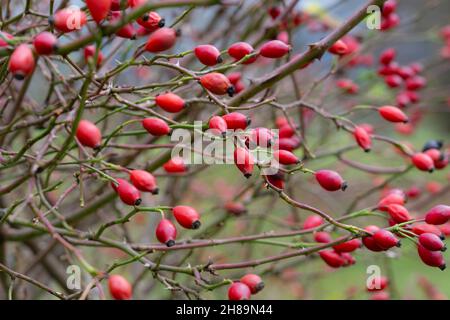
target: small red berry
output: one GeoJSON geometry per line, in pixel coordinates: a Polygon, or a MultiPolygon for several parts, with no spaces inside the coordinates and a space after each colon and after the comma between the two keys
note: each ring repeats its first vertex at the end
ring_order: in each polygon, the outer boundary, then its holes
{"type": "Polygon", "coordinates": [[[145,118],[142,122],[143,127],[151,134],[155,136],[162,136],[167,135],[169,134],[171,129],[170,128],[168,124],[163,120],[158,118],[152,117],[150,118],[145,118]]]}
{"type": "Polygon", "coordinates": [[[246,285],[247,285],[251,292],[251,294],[255,294],[262,290],[264,287],[264,283],[260,277],[258,275],[254,274],[248,274],[241,277],[240,282],[246,285]]]}
{"type": "Polygon", "coordinates": [[[407,116],[399,109],[397,107],[391,106],[383,106],[378,109],[378,110],[381,116],[386,120],[392,122],[400,122],[407,123],[409,120],[407,116]]]}
{"type": "Polygon", "coordinates": [[[139,191],[135,186],[131,184],[127,181],[123,179],[117,178],[119,179],[116,179],[118,183],[117,187],[113,181],[111,184],[113,188],[117,193],[122,201],[123,202],[128,205],[133,206],[137,206],[142,202],[139,191]]]}
{"type": "Polygon", "coordinates": [[[119,275],[111,275],[108,280],[108,284],[110,293],[113,297],[114,299],[119,300],[130,300],[132,295],[132,288],[130,283],[123,277],[119,275]]]}
{"type": "Polygon", "coordinates": [[[372,143],[370,135],[368,133],[363,127],[357,126],[354,131],[354,135],[355,139],[358,144],[365,152],[369,152],[371,149],[372,143]]]}
{"type": "Polygon", "coordinates": [[[177,236],[177,231],[175,226],[170,220],[166,219],[162,219],[158,224],[155,233],[158,240],[160,242],[164,244],[168,247],[171,247],[175,245],[175,240],[177,236]]]}
{"type": "Polygon", "coordinates": [[[314,233],[314,240],[319,243],[328,243],[332,241],[331,235],[327,232],[322,231],[314,233]]]}
{"type": "Polygon", "coordinates": [[[303,224],[303,230],[312,229],[317,227],[323,224],[324,222],[323,218],[317,215],[311,215],[306,218],[303,224]]]}
{"type": "Polygon", "coordinates": [[[274,152],[274,156],[277,161],[281,164],[286,165],[291,165],[300,163],[300,159],[295,155],[289,151],[283,150],[278,150],[274,152]]]}
{"type": "Polygon", "coordinates": [[[93,19],[98,23],[99,23],[106,18],[111,8],[112,2],[112,0],[86,0],[86,4],[90,12],[93,19]]]}
{"type": "Polygon", "coordinates": [[[445,261],[440,251],[431,251],[427,249],[423,246],[419,244],[418,247],[418,253],[421,259],[426,265],[434,267],[437,267],[442,270],[445,270],[446,266],[445,261]]]}
{"type": "Polygon", "coordinates": [[[433,251],[445,251],[446,247],[442,240],[441,240],[439,236],[433,233],[422,233],[418,238],[419,243],[428,250],[433,251]]]}
{"type": "Polygon", "coordinates": [[[197,58],[198,58],[201,63],[207,66],[213,66],[223,61],[220,55],[220,52],[215,46],[211,45],[200,45],[196,47],[195,46],[194,53],[197,58]]]}
{"type": "Polygon", "coordinates": [[[273,20],[277,19],[277,17],[281,14],[281,10],[280,8],[276,6],[273,6],[269,8],[268,12],[269,14],[273,20]]]}
{"type": "Polygon", "coordinates": [[[200,78],[200,82],[203,87],[214,94],[221,95],[227,94],[232,97],[235,92],[234,87],[226,76],[220,73],[214,72],[213,73],[209,73],[205,75],[200,78]]]}
{"type": "Polygon", "coordinates": [[[319,254],[323,261],[325,261],[327,265],[331,266],[329,267],[337,268],[341,267],[345,264],[345,260],[341,257],[341,255],[333,250],[323,250],[319,252],[319,254]]]}
{"type": "Polygon", "coordinates": [[[165,25],[165,19],[164,19],[156,12],[150,12],[145,14],[141,17],[136,20],[136,22],[147,30],[151,32],[155,31],[159,28],[163,28],[165,25]]]}
{"type": "Polygon", "coordinates": [[[146,171],[142,170],[131,170],[129,174],[130,174],[130,179],[133,185],[139,190],[145,192],[149,192],[153,194],[158,194],[159,189],[158,189],[155,177],[150,173],[146,171]]]}
{"type": "Polygon", "coordinates": [[[391,88],[395,88],[399,87],[402,83],[403,81],[401,77],[397,75],[389,75],[385,77],[385,83],[391,88]]]}
{"type": "MultiPolygon", "coordinates": [[[[377,252],[385,250],[379,246],[376,242],[373,236],[366,236],[362,238],[362,241],[366,248],[372,251],[377,252]]],[[[365,227],[365,230],[373,234],[379,231],[381,229],[378,227],[373,225],[365,227]]]]}
{"type": "Polygon", "coordinates": [[[11,55],[8,66],[8,69],[13,75],[17,80],[22,80],[33,72],[35,67],[35,59],[32,51],[29,46],[25,44],[21,44],[15,49],[11,55]]]}
{"type": "Polygon", "coordinates": [[[416,76],[408,79],[407,78],[406,85],[407,90],[416,91],[414,90],[419,90],[426,86],[426,79],[420,76],[416,76]]]}
{"type": "Polygon", "coordinates": [[[49,55],[55,52],[55,51],[57,47],[57,39],[52,33],[48,32],[42,32],[35,37],[33,43],[35,49],[38,54],[43,55],[49,55]]]}
{"type": "Polygon", "coordinates": [[[56,29],[64,33],[67,33],[79,30],[86,24],[87,20],[86,14],[78,8],[74,7],[69,7],[60,10],[55,13],[53,17],[50,18],[50,23],[53,24],[56,29]]]}
{"type": "Polygon", "coordinates": [[[96,148],[100,146],[102,137],[100,131],[97,126],[93,123],[87,120],[81,120],[78,125],[76,132],[76,136],[80,143],[85,146],[92,148],[96,148]]]}
{"type": "Polygon", "coordinates": [[[172,113],[176,113],[181,111],[185,106],[185,102],[182,98],[175,94],[170,92],[167,93],[159,95],[155,98],[155,103],[160,107],[167,112],[172,113]]]}
{"type": "Polygon", "coordinates": [[[227,122],[220,116],[213,116],[209,121],[209,129],[211,129],[221,135],[225,135],[228,128],[227,126],[227,122]]]}
{"type": "Polygon", "coordinates": [[[163,166],[164,170],[169,173],[183,173],[187,171],[187,168],[184,162],[183,158],[179,157],[175,157],[167,161],[163,166]]]}
{"type": "Polygon", "coordinates": [[[338,252],[352,252],[361,247],[362,243],[361,244],[361,240],[357,239],[353,239],[333,246],[333,249],[338,252]]]}
{"type": "MultiPolygon", "coordinates": [[[[130,24],[127,24],[117,31],[116,30],[116,35],[123,38],[130,39],[135,39],[137,35],[136,31],[132,23],[128,23],[130,24]]],[[[121,20],[122,18],[122,12],[120,11],[112,11],[111,14],[110,21],[112,22],[116,22],[121,20]]]]}
{"type": "Polygon", "coordinates": [[[397,3],[396,0],[387,0],[383,5],[382,9],[382,13],[384,17],[388,17],[389,16],[395,12],[397,7],[397,3]]]}
{"type": "Polygon", "coordinates": [[[290,138],[280,138],[277,142],[278,149],[283,150],[291,151],[291,152],[296,149],[300,146],[300,140],[296,137],[292,137],[290,138]]]}
{"type": "Polygon", "coordinates": [[[237,112],[232,112],[228,114],[225,114],[225,115],[221,117],[226,121],[227,125],[227,128],[233,130],[237,130],[239,129],[244,130],[246,129],[248,125],[250,125],[251,121],[249,117],[241,113],[237,112]]]}
{"type": "Polygon", "coordinates": [[[252,155],[246,148],[240,147],[236,147],[234,153],[234,161],[237,167],[244,175],[247,178],[251,177],[253,170],[255,161],[252,155]]]}
{"type": "Polygon", "coordinates": [[[434,163],[432,158],[428,155],[424,153],[415,153],[411,158],[412,162],[419,170],[424,171],[433,172],[434,170],[434,163]]]}
{"type": "MultiPolygon", "coordinates": [[[[238,42],[231,45],[228,49],[228,54],[232,57],[237,61],[238,61],[244,58],[245,56],[250,54],[254,52],[254,48],[249,44],[245,42],[238,42]]],[[[253,56],[245,61],[243,64],[250,64],[257,60],[257,56],[253,56]]]]}
{"type": "Polygon", "coordinates": [[[405,195],[403,194],[392,193],[387,195],[380,200],[378,204],[377,209],[381,211],[387,211],[388,206],[393,204],[397,204],[402,205],[405,203],[405,195]]]}
{"type": "Polygon", "coordinates": [[[378,277],[371,278],[371,280],[368,284],[367,282],[367,290],[370,292],[379,291],[383,290],[388,286],[389,282],[387,278],[382,276],[378,276],[378,277]]]}
{"type": "Polygon", "coordinates": [[[145,49],[150,52],[155,53],[164,51],[169,49],[173,47],[176,41],[177,34],[175,30],[170,28],[162,28],[155,31],[149,36],[145,49]]]}
{"type": "Polygon", "coordinates": [[[295,128],[288,124],[283,126],[279,129],[279,138],[290,138],[294,135],[296,131],[295,128]]]}
{"type": "MultiPolygon", "coordinates": [[[[94,45],[90,45],[84,48],[84,57],[87,63],[88,63],[89,59],[93,59],[96,53],[96,49],[94,45]]],[[[103,54],[100,50],[98,53],[97,60],[97,64],[96,62],[97,67],[101,65],[103,60],[103,54]]]]}
{"type": "Polygon", "coordinates": [[[316,179],[321,186],[326,190],[331,191],[336,191],[340,189],[344,191],[347,187],[347,184],[337,172],[330,170],[320,170],[315,173],[315,175],[316,179]]]}
{"type": "Polygon", "coordinates": [[[438,225],[445,224],[450,218],[450,206],[442,205],[437,205],[429,210],[426,214],[425,217],[425,222],[432,225],[438,225]]]}
{"type": "Polygon", "coordinates": [[[197,229],[201,226],[199,213],[193,208],[188,206],[177,206],[172,209],[174,217],[181,226],[187,229],[197,229]]]}
{"type": "Polygon", "coordinates": [[[272,59],[280,58],[287,54],[291,49],[291,46],[279,40],[271,40],[263,45],[260,50],[261,57],[262,56],[268,58],[274,58],[272,59]]]}
{"type": "Polygon", "coordinates": [[[273,175],[269,175],[265,176],[265,177],[269,183],[273,186],[278,189],[284,189],[284,180],[285,182],[284,176],[281,172],[277,172],[279,173],[273,175]]]}
{"type": "Polygon", "coordinates": [[[240,81],[242,76],[240,72],[233,72],[227,75],[227,76],[230,82],[235,85],[238,81],[240,81]]]}
{"type": "Polygon", "coordinates": [[[389,231],[384,229],[380,229],[380,230],[374,233],[373,238],[376,244],[381,248],[385,250],[387,250],[395,246],[399,247],[400,246],[400,242],[394,235],[394,234],[389,231]]]}
{"type": "Polygon", "coordinates": [[[328,50],[329,52],[336,55],[344,55],[348,53],[348,47],[344,41],[340,40],[337,40],[328,50]]]}
{"type": "Polygon", "coordinates": [[[392,204],[387,206],[387,209],[389,214],[393,220],[397,223],[403,223],[413,219],[412,218],[409,213],[409,212],[404,206],[397,204],[392,204]]]}
{"type": "Polygon", "coordinates": [[[249,300],[251,295],[251,291],[249,287],[245,284],[240,282],[233,282],[229,288],[228,291],[228,296],[229,300],[235,301],[244,300],[249,300]]]}
{"type": "Polygon", "coordinates": [[[388,65],[394,60],[397,54],[396,50],[393,48],[388,48],[381,53],[380,58],[380,63],[387,66],[388,65]]]}

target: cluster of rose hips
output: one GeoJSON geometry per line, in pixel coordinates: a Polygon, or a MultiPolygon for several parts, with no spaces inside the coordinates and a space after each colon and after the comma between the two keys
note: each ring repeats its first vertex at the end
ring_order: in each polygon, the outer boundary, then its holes
{"type": "Polygon", "coordinates": [[[394,28],[399,25],[400,21],[400,18],[396,12],[397,6],[397,1],[395,0],[387,0],[383,5],[381,13],[382,13],[381,29],[382,31],[386,31],[394,28]]]}
{"type": "Polygon", "coordinates": [[[254,274],[247,274],[241,277],[239,281],[236,281],[231,284],[228,289],[228,296],[229,300],[249,300],[251,297],[251,295],[254,295],[261,291],[264,287],[264,283],[258,275],[254,274]]]}

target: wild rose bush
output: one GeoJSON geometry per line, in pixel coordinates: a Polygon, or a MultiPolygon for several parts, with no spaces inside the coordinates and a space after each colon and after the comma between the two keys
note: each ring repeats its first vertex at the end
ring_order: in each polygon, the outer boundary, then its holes
{"type": "Polygon", "coordinates": [[[448,147],[448,73],[450,52],[450,27],[430,15],[446,11],[447,4],[437,1],[413,5],[394,1],[372,0],[354,7],[345,2],[305,4],[301,1],[131,0],[42,1],[35,3],[2,2],[0,43],[1,69],[0,267],[1,297],[19,299],[162,299],[339,298],[394,299],[411,297],[411,288],[400,285],[408,274],[423,273],[413,284],[430,299],[444,299],[446,287],[437,286],[445,276],[445,236],[450,234],[448,147]],[[186,153],[177,156],[179,132],[188,136],[186,153]],[[207,146],[215,142],[230,147],[223,153],[214,154],[207,146]],[[433,50],[415,50],[422,45],[433,50]]]}

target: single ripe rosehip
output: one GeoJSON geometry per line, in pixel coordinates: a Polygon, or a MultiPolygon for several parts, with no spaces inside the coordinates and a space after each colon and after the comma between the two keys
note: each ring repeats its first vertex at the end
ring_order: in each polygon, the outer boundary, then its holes
{"type": "Polygon", "coordinates": [[[295,135],[296,130],[294,130],[296,129],[289,124],[282,126],[279,130],[279,138],[290,138],[295,135]]]}
{"type": "Polygon", "coordinates": [[[388,48],[381,53],[379,61],[380,61],[380,63],[387,66],[388,65],[394,60],[397,54],[396,50],[393,48],[388,48]]]}
{"type": "Polygon", "coordinates": [[[418,247],[418,252],[419,256],[424,263],[429,266],[436,267],[437,267],[442,270],[445,270],[446,266],[445,261],[441,252],[439,251],[431,251],[419,244],[418,247]]]}
{"type": "Polygon", "coordinates": [[[441,157],[441,158],[436,161],[434,161],[434,165],[436,169],[441,170],[445,168],[449,164],[450,160],[450,154],[448,153],[443,153],[441,157]]]}
{"type": "Polygon", "coordinates": [[[251,292],[251,294],[255,294],[261,291],[264,287],[264,283],[260,277],[258,275],[254,274],[247,274],[242,277],[241,276],[240,282],[246,285],[247,285],[251,292]]]}
{"type": "Polygon", "coordinates": [[[284,56],[291,50],[291,46],[279,40],[272,40],[268,42],[267,42],[261,47],[260,52],[261,56],[268,58],[274,58],[272,59],[280,58],[284,56]]]}
{"type": "Polygon", "coordinates": [[[275,146],[279,148],[277,149],[284,150],[291,151],[291,152],[299,147],[301,142],[299,138],[297,137],[292,137],[290,138],[280,138],[277,142],[275,146]]]}
{"type": "Polygon", "coordinates": [[[397,204],[401,205],[405,204],[406,199],[404,194],[393,193],[385,196],[380,200],[377,206],[377,209],[381,211],[387,211],[388,206],[393,204],[397,204]]]}
{"type": "Polygon", "coordinates": [[[284,189],[284,183],[285,181],[284,176],[282,172],[279,172],[273,175],[268,175],[264,176],[267,180],[269,184],[278,189],[284,189]]]}
{"type": "Polygon", "coordinates": [[[155,136],[162,136],[167,135],[169,134],[171,130],[169,126],[164,120],[154,117],[149,117],[151,118],[147,118],[143,119],[142,124],[145,129],[151,134],[155,136]]]}
{"type": "Polygon", "coordinates": [[[48,32],[42,32],[36,36],[33,41],[33,44],[36,51],[39,55],[48,55],[52,54],[56,51],[57,47],[57,39],[52,33],[48,32]]]}
{"type": "Polygon", "coordinates": [[[301,162],[299,158],[295,155],[289,151],[283,150],[278,150],[274,152],[274,158],[281,164],[286,165],[290,165],[297,164],[301,162]]]}
{"type": "Polygon", "coordinates": [[[130,300],[132,295],[132,288],[130,283],[123,277],[119,275],[111,275],[108,280],[108,284],[110,293],[113,298],[117,300],[130,300]]]}
{"type": "Polygon", "coordinates": [[[361,126],[357,126],[354,130],[354,135],[355,139],[358,144],[365,152],[369,152],[371,149],[372,143],[371,138],[367,131],[362,127],[361,126]]]}
{"type": "Polygon", "coordinates": [[[235,85],[237,82],[241,80],[242,74],[239,72],[233,72],[227,75],[227,76],[230,82],[235,85]]]}
{"type": "Polygon", "coordinates": [[[332,241],[332,237],[331,236],[328,232],[321,231],[319,232],[315,232],[314,235],[314,240],[319,243],[328,243],[332,241]]]}
{"type": "Polygon", "coordinates": [[[315,173],[316,180],[325,190],[332,191],[343,190],[343,191],[347,188],[347,184],[337,172],[330,170],[320,170],[315,173]]]}
{"type": "Polygon", "coordinates": [[[80,143],[85,146],[92,148],[96,148],[100,146],[102,137],[100,131],[97,126],[93,123],[87,120],[81,120],[78,125],[76,132],[76,136],[80,143]]]}
{"type": "Polygon", "coordinates": [[[223,61],[220,55],[220,52],[215,46],[211,45],[200,45],[196,47],[195,46],[194,53],[197,58],[198,58],[201,63],[207,66],[213,66],[223,61]]]}
{"type": "Polygon", "coordinates": [[[328,53],[329,52],[336,55],[344,55],[348,53],[348,47],[344,41],[340,40],[338,40],[328,49],[328,53]]]}
{"type": "Polygon", "coordinates": [[[441,240],[445,239],[445,237],[441,230],[437,227],[434,225],[423,223],[419,224],[415,224],[411,229],[411,231],[417,235],[420,235],[424,233],[432,233],[438,236],[441,240]]]}
{"type": "Polygon", "coordinates": [[[145,192],[149,192],[153,194],[158,194],[159,189],[158,189],[156,180],[154,176],[150,173],[146,171],[142,170],[140,170],[134,169],[136,170],[131,170],[129,173],[132,184],[139,190],[145,192]]]}
{"type": "Polygon", "coordinates": [[[151,32],[155,31],[159,28],[163,28],[165,25],[165,19],[164,19],[156,12],[151,11],[145,14],[141,17],[136,20],[136,22],[147,30],[151,32]]]}
{"type": "Polygon", "coordinates": [[[387,206],[387,209],[389,214],[393,220],[397,223],[403,223],[413,219],[412,218],[409,213],[409,212],[404,206],[397,204],[392,204],[387,206]]]}
{"type": "Polygon", "coordinates": [[[341,267],[345,264],[345,260],[341,257],[341,255],[333,250],[323,250],[319,252],[319,254],[323,261],[328,265],[333,268],[337,268],[341,267]]]}
{"type": "Polygon", "coordinates": [[[350,253],[346,252],[338,252],[338,253],[344,261],[343,267],[348,267],[346,266],[354,265],[356,262],[356,260],[350,253]]]}
{"type": "Polygon", "coordinates": [[[303,224],[303,230],[306,230],[315,228],[323,224],[324,222],[323,218],[317,215],[309,215],[305,220],[303,224]]]}
{"type": "Polygon", "coordinates": [[[362,243],[361,244],[361,240],[357,239],[353,239],[336,245],[334,246],[333,247],[334,250],[341,253],[344,252],[352,252],[361,247],[362,243]]]}
{"type": "Polygon", "coordinates": [[[397,3],[396,0],[387,0],[383,5],[382,10],[382,14],[384,17],[388,17],[389,16],[395,12],[397,7],[397,3]]]}
{"type": "Polygon", "coordinates": [[[440,150],[443,146],[443,142],[442,141],[434,140],[428,140],[423,147],[422,152],[426,152],[428,150],[432,149],[436,149],[440,150]]]}
{"type": "Polygon", "coordinates": [[[383,106],[378,109],[378,110],[381,116],[386,120],[392,122],[400,122],[407,123],[409,120],[407,116],[399,109],[397,107],[391,106],[383,106]]]}
{"type": "MultiPolygon", "coordinates": [[[[123,38],[128,39],[136,39],[137,33],[132,23],[128,23],[116,32],[116,35],[123,38]]],[[[122,15],[123,15],[121,11],[111,11],[110,21],[114,23],[119,21],[122,19],[122,15]]]]}
{"type": "Polygon", "coordinates": [[[106,18],[111,8],[112,2],[112,0],[86,0],[86,4],[90,12],[93,19],[98,23],[99,23],[106,18]]]}
{"type": "Polygon", "coordinates": [[[250,125],[251,121],[251,119],[247,116],[241,113],[237,112],[232,112],[228,114],[225,114],[225,115],[221,117],[225,120],[227,124],[227,128],[233,130],[237,130],[239,129],[244,130],[250,125]]]}
{"type": "Polygon", "coordinates": [[[215,94],[220,95],[228,94],[229,96],[233,96],[235,92],[234,87],[226,76],[220,73],[214,72],[205,75],[200,78],[200,82],[203,87],[209,91],[215,94]]]}
{"type": "Polygon", "coordinates": [[[240,282],[233,282],[230,286],[228,290],[228,296],[229,300],[235,301],[244,300],[249,300],[251,295],[251,291],[249,287],[245,284],[240,282]]]}
{"type": "Polygon", "coordinates": [[[275,6],[271,6],[268,10],[269,15],[271,16],[272,20],[276,20],[281,13],[281,9],[279,7],[275,6]]]}
{"type": "Polygon", "coordinates": [[[255,161],[252,154],[245,148],[241,147],[236,147],[234,153],[234,160],[235,164],[240,171],[241,171],[246,178],[250,178],[253,172],[254,165],[255,161]]]}
{"type": "Polygon", "coordinates": [[[189,206],[177,206],[172,209],[173,213],[174,216],[177,222],[183,227],[187,229],[197,229],[201,226],[199,213],[193,208],[189,206]]]}
{"type": "Polygon", "coordinates": [[[414,76],[414,71],[408,66],[400,66],[396,71],[397,75],[398,75],[404,80],[406,80],[414,76]]]}
{"type": "Polygon", "coordinates": [[[450,206],[444,205],[437,205],[432,208],[426,213],[425,218],[425,222],[432,225],[439,225],[444,224],[449,221],[450,217],[450,206]]]}
{"type": "Polygon", "coordinates": [[[433,251],[445,251],[446,247],[442,240],[441,241],[440,237],[433,233],[422,233],[418,238],[419,243],[428,250],[433,251]]]}
{"type": "MultiPolygon", "coordinates": [[[[12,40],[14,37],[10,34],[6,32],[2,31],[1,30],[0,34],[5,38],[8,40],[12,40]]],[[[0,36],[0,48],[3,47],[7,47],[9,45],[7,41],[3,40],[2,36],[1,38],[0,36]]]]}
{"type": "MultiPolygon", "coordinates": [[[[366,236],[362,238],[362,241],[365,247],[370,250],[375,252],[379,252],[385,250],[379,246],[376,242],[373,236],[366,236]]],[[[376,226],[372,225],[365,227],[364,230],[374,234],[380,230],[380,228],[376,226]]]]}
{"type": "Polygon", "coordinates": [[[400,246],[400,242],[394,235],[394,234],[389,231],[384,229],[381,229],[374,233],[373,238],[374,239],[376,244],[381,248],[385,250],[387,250],[395,246],[399,247],[400,246]]]}
{"type": "Polygon", "coordinates": [[[185,102],[182,98],[175,94],[170,92],[167,93],[158,95],[155,99],[155,103],[160,107],[167,112],[172,113],[176,113],[181,111],[185,106],[185,102]]]}
{"type": "Polygon", "coordinates": [[[175,245],[175,240],[177,235],[177,231],[175,226],[170,220],[166,219],[162,219],[158,224],[155,233],[158,240],[160,242],[164,244],[168,247],[171,247],[175,245]]]}
{"type": "Polygon", "coordinates": [[[403,81],[401,77],[397,75],[387,75],[384,80],[386,84],[387,85],[391,88],[396,88],[400,86],[401,85],[403,81]]]}
{"type": "MultiPolygon", "coordinates": [[[[245,56],[250,54],[254,52],[254,48],[249,44],[245,42],[238,42],[231,45],[228,49],[228,54],[232,57],[237,61],[238,61],[244,58],[245,56]]],[[[243,64],[250,64],[256,61],[257,57],[258,56],[253,56],[245,61],[243,64]]]]}
{"type": "Polygon", "coordinates": [[[79,30],[86,24],[87,20],[86,14],[78,8],[74,7],[69,7],[57,11],[54,16],[49,19],[49,23],[53,25],[59,32],[67,33],[79,30]]]}
{"type": "Polygon", "coordinates": [[[175,157],[167,161],[163,166],[164,170],[168,173],[183,173],[187,171],[187,168],[184,162],[183,158],[179,157],[175,157]]]}
{"type": "Polygon", "coordinates": [[[133,185],[131,184],[127,181],[123,179],[118,178],[117,180],[118,184],[117,186],[113,181],[111,184],[113,188],[119,196],[122,201],[123,202],[128,205],[133,206],[137,206],[142,202],[139,190],[133,185]]]}
{"type": "Polygon", "coordinates": [[[416,76],[408,79],[407,78],[406,85],[407,90],[416,91],[414,90],[419,90],[426,86],[426,79],[420,76],[416,76]]]}
{"type": "Polygon", "coordinates": [[[262,127],[258,127],[260,128],[255,128],[251,130],[251,134],[248,141],[252,143],[252,148],[254,145],[266,148],[271,146],[274,135],[272,131],[270,129],[262,127]]]}
{"type": "Polygon", "coordinates": [[[8,66],[8,69],[13,75],[17,80],[21,80],[33,73],[35,66],[35,59],[32,51],[27,44],[20,44],[13,52],[11,55],[8,66]]]}
{"type": "Polygon", "coordinates": [[[367,281],[366,285],[369,292],[379,291],[383,290],[388,286],[389,282],[387,278],[382,276],[378,276],[376,277],[370,278],[370,281],[367,281]]]}
{"type": "Polygon", "coordinates": [[[155,31],[150,35],[146,44],[145,49],[150,52],[155,53],[165,51],[173,47],[176,41],[177,34],[175,30],[170,28],[162,28],[155,31]]]}
{"type": "Polygon", "coordinates": [[[240,203],[242,202],[237,202],[229,201],[231,202],[227,202],[224,206],[224,208],[227,212],[227,213],[231,214],[235,216],[239,216],[244,214],[247,213],[247,209],[244,204],[240,203]]]}
{"type": "Polygon", "coordinates": [[[424,153],[415,153],[411,158],[412,162],[419,170],[424,171],[433,172],[434,170],[434,163],[432,158],[428,155],[424,153]]]}
{"type": "Polygon", "coordinates": [[[228,128],[227,126],[227,122],[225,121],[223,117],[219,116],[213,116],[209,121],[209,129],[210,129],[219,134],[223,136],[225,136],[228,128]]]}
{"type": "Polygon", "coordinates": [[[245,85],[242,81],[238,81],[234,84],[233,84],[235,89],[235,93],[239,93],[245,89],[245,85]]]}
{"type": "MultiPolygon", "coordinates": [[[[94,58],[96,53],[96,49],[94,45],[90,45],[84,48],[84,57],[87,64],[89,61],[89,60],[94,58]]],[[[97,61],[96,63],[97,67],[101,65],[104,59],[103,54],[101,51],[99,51],[97,57],[97,61]]]]}

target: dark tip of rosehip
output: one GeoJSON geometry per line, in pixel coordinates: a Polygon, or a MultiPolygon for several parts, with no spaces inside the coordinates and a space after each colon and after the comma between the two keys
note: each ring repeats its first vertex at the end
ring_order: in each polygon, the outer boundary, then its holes
{"type": "Polygon", "coordinates": [[[248,179],[253,175],[251,173],[247,173],[243,175],[245,176],[244,177],[248,179]]]}
{"type": "Polygon", "coordinates": [[[159,188],[156,188],[154,189],[150,192],[154,195],[160,194],[159,193],[159,188]]]}
{"type": "Polygon", "coordinates": [[[348,186],[347,182],[344,181],[341,186],[341,190],[344,191],[348,188],[348,186]]]}
{"type": "Polygon", "coordinates": [[[260,290],[264,289],[265,285],[264,282],[261,282],[257,284],[255,288],[257,292],[262,291],[260,290]]]}
{"type": "Polygon", "coordinates": [[[430,168],[432,169],[428,170],[429,173],[433,173],[434,172],[434,168],[430,168]]]}
{"type": "Polygon", "coordinates": [[[158,23],[158,27],[162,28],[163,27],[165,26],[165,20],[163,17],[158,23]]]}
{"type": "Polygon", "coordinates": [[[406,124],[410,121],[409,120],[409,119],[406,120],[402,122],[405,124],[406,124]]]}
{"type": "Polygon", "coordinates": [[[171,247],[175,245],[175,241],[174,240],[170,240],[166,242],[166,246],[169,247],[171,247]]]}
{"type": "Polygon", "coordinates": [[[248,127],[251,123],[251,118],[249,117],[247,117],[246,122],[246,123],[248,127]]]}
{"type": "Polygon", "coordinates": [[[226,91],[231,98],[234,94],[235,92],[235,90],[234,86],[229,86],[231,87],[228,87],[226,91]]]}
{"type": "Polygon", "coordinates": [[[133,34],[130,39],[132,40],[136,40],[137,39],[137,35],[135,34],[133,34]]]}
{"type": "Polygon", "coordinates": [[[401,243],[399,240],[396,245],[396,247],[401,247],[401,243]]]}
{"type": "Polygon", "coordinates": [[[445,235],[444,234],[440,234],[439,237],[441,240],[445,240],[445,235]]]}
{"type": "Polygon", "coordinates": [[[145,13],[147,14],[145,14],[142,16],[142,20],[145,22],[149,20],[149,14],[145,13]]]}
{"type": "Polygon", "coordinates": [[[53,16],[51,16],[48,18],[48,22],[50,25],[54,25],[55,20],[53,16]]]}
{"type": "Polygon", "coordinates": [[[447,249],[447,247],[445,246],[440,250],[443,252],[445,252],[447,249]]]}
{"type": "Polygon", "coordinates": [[[365,149],[364,148],[364,152],[368,153],[372,150],[369,148],[365,149]]]}
{"type": "Polygon", "coordinates": [[[227,133],[225,132],[227,131],[225,131],[221,133],[221,135],[224,139],[225,138],[227,133]]]}
{"type": "Polygon", "coordinates": [[[42,166],[38,166],[37,170],[36,168],[36,173],[42,173],[44,169],[43,168],[42,166]]]}
{"type": "Polygon", "coordinates": [[[219,63],[219,64],[223,62],[223,58],[219,55],[217,59],[217,63],[219,63]]]}
{"type": "Polygon", "coordinates": [[[192,229],[196,229],[200,228],[201,224],[201,223],[198,219],[196,222],[195,220],[192,224],[192,229]]]}
{"type": "Polygon", "coordinates": [[[55,52],[57,52],[59,48],[58,44],[54,44],[52,47],[52,51],[55,52]]]}
{"type": "Polygon", "coordinates": [[[439,269],[443,271],[446,269],[446,264],[444,264],[440,266],[439,265],[439,269]]]}
{"type": "Polygon", "coordinates": [[[14,78],[17,80],[21,81],[25,79],[25,75],[19,73],[15,73],[17,74],[14,74],[14,78]]]}
{"type": "Polygon", "coordinates": [[[176,36],[178,37],[182,35],[182,33],[181,29],[177,29],[176,32],[176,36]]]}
{"type": "Polygon", "coordinates": [[[142,198],[141,200],[140,198],[136,200],[134,204],[135,206],[139,206],[141,204],[142,200],[142,198]]]}

